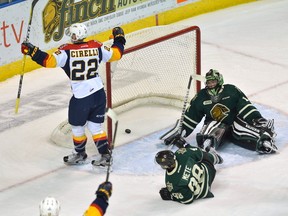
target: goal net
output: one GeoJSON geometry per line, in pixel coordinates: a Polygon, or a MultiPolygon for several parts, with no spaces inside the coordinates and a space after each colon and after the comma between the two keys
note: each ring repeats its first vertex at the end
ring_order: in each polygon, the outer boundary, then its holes
{"type": "MultiPolygon", "coordinates": [[[[177,107],[181,108],[187,91],[187,84],[191,75],[193,78],[190,95],[194,95],[200,88],[200,64],[201,60],[200,55],[200,29],[196,26],[166,25],[147,28],[125,35],[126,41],[125,50],[121,60],[100,66],[100,74],[105,85],[107,97],[107,107],[112,109],[118,114],[132,109],[138,106],[153,104],[160,104],[177,107]]],[[[70,137],[72,136],[70,127],[67,121],[59,124],[52,133],[51,140],[57,144],[60,142],[65,142],[72,138],[67,137],[70,132],[70,137]]],[[[107,119],[107,129],[108,137],[112,138],[112,124],[110,119],[107,119]]],[[[111,45],[112,41],[106,41],[105,45],[111,45]]]]}

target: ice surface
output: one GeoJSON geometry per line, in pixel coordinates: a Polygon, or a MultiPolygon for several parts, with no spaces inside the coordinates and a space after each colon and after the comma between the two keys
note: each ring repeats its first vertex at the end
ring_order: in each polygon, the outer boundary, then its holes
{"type": "MultiPolygon", "coordinates": [[[[288,172],[287,163],[288,151],[287,147],[288,109],[287,96],[288,80],[287,65],[288,53],[288,12],[287,0],[262,0],[203,15],[179,22],[186,25],[198,25],[202,32],[202,73],[214,67],[223,73],[225,82],[237,85],[259,108],[265,117],[275,119],[276,139],[281,154],[262,156],[230,144],[225,145],[220,151],[225,161],[223,165],[217,166],[218,172],[212,188],[215,197],[211,199],[199,200],[190,205],[185,205],[161,200],[158,191],[164,184],[164,172],[154,162],[154,156],[156,152],[165,148],[157,137],[170,127],[180,115],[181,111],[154,107],[137,109],[130,113],[119,116],[119,130],[113,155],[114,159],[113,171],[110,176],[114,189],[106,215],[146,216],[151,215],[163,216],[172,215],[223,216],[227,215],[242,216],[283,216],[288,214],[288,172]],[[132,132],[128,134],[124,133],[125,128],[130,128],[132,132]],[[141,111],[141,119],[134,118],[137,114],[141,111]],[[144,131],[149,134],[143,136],[144,131]]],[[[67,115],[67,106],[70,95],[68,82],[63,72],[58,69],[41,69],[24,76],[19,115],[13,115],[19,77],[14,77],[0,84],[0,122],[0,150],[0,215],[18,216],[23,215],[38,215],[38,204],[44,197],[51,195],[57,198],[62,204],[61,216],[82,215],[94,197],[94,193],[100,183],[104,181],[106,176],[105,170],[99,172],[88,165],[76,167],[68,167],[62,164],[62,157],[70,153],[71,149],[54,145],[49,140],[50,133],[67,115]]],[[[95,149],[89,145],[89,158],[97,157],[95,149]]],[[[193,141],[196,136],[192,135],[188,140],[193,141]]]]}

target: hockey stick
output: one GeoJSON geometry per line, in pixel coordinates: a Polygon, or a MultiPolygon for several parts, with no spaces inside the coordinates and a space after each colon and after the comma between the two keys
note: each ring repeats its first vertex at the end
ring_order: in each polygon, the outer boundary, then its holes
{"type": "Polygon", "coordinates": [[[192,76],[190,76],[189,79],[187,90],[184,100],[184,102],[183,106],[180,120],[178,130],[178,131],[180,135],[182,131],[182,127],[185,113],[186,109],[187,101],[188,103],[188,98],[190,90],[192,80],[192,76]]]}
{"type": "Polygon", "coordinates": [[[178,128],[177,130],[180,135],[182,131],[182,127],[185,113],[186,109],[186,107],[188,100],[190,89],[192,81],[192,75],[190,75],[188,84],[187,89],[186,96],[185,94],[184,102],[181,114],[180,121],[179,118],[176,122],[175,126],[167,132],[160,137],[159,139],[161,140],[173,131],[175,131],[176,128],[178,128]]]}
{"type": "MultiPolygon", "coordinates": [[[[26,55],[23,55],[22,71],[21,71],[19,83],[17,97],[16,99],[15,110],[16,115],[18,112],[20,102],[20,98],[22,87],[23,80],[24,76],[24,71],[26,60],[26,55]]],[[[33,0],[32,3],[30,12],[30,16],[28,24],[27,32],[26,36],[25,41],[29,41],[31,27],[33,14],[34,8],[36,4],[39,0],[33,0]]]]}
{"type": "Polygon", "coordinates": [[[109,165],[108,163],[106,178],[106,182],[108,182],[110,173],[111,162],[112,152],[114,148],[117,131],[118,125],[118,119],[116,113],[110,108],[109,108],[106,114],[107,114],[107,115],[114,123],[114,132],[111,144],[111,156],[109,160],[109,165]]]}

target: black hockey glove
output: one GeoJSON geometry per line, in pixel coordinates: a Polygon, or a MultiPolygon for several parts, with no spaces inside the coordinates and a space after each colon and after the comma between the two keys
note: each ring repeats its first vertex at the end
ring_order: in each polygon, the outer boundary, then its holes
{"type": "Polygon", "coordinates": [[[268,133],[272,137],[276,136],[274,129],[274,122],[273,118],[272,120],[270,119],[268,120],[264,118],[259,118],[257,119],[253,119],[253,126],[254,126],[259,129],[268,133]]]}
{"type": "Polygon", "coordinates": [[[171,194],[166,187],[165,188],[161,188],[159,192],[162,199],[165,200],[172,200],[172,195],[171,194]]]}
{"type": "Polygon", "coordinates": [[[126,43],[126,41],[124,32],[122,28],[120,27],[115,27],[114,29],[113,27],[112,33],[114,38],[114,42],[119,42],[123,44],[124,46],[126,43]]]}
{"type": "Polygon", "coordinates": [[[112,183],[110,182],[104,182],[100,184],[96,192],[97,197],[101,197],[105,199],[107,202],[109,198],[112,194],[112,183]]]}
{"type": "Polygon", "coordinates": [[[180,132],[175,132],[175,133],[168,137],[164,140],[165,145],[174,145],[178,147],[179,148],[184,148],[186,147],[188,143],[186,143],[186,140],[178,133],[180,132]]]}
{"type": "Polygon", "coordinates": [[[21,51],[24,55],[28,55],[32,57],[33,57],[39,48],[30,43],[26,41],[24,41],[21,45],[21,51]]]}

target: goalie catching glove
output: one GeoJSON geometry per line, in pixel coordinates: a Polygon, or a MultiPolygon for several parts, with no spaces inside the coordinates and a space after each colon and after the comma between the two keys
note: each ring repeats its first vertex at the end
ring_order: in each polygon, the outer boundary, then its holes
{"type": "Polygon", "coordinates": [[[268,119],[270,120],[268,120],[264,118],[260,118],[258,119],[254,119],[253,122],[253,126],[260,130],[260,137],[258,141],[257,140],[256,150],[258,153],[263,154],[268,154],[277,152],[278,150],[274,142],[275,142],[274,139],[276,136],[277,135],[274,130],[274,120],[268,119]]]}

